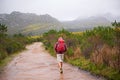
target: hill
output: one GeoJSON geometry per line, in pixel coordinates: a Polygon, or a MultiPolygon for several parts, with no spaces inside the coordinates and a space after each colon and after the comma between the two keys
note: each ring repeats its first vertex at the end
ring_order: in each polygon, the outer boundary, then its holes
{"type": "Polygon", "coordinates": [[[74,31],[78,30],[79,31],[88,29],[92,29],[92,28],[100,25],[105,26],[111,25],[111,22],[106,18],[102,16],[93,16],[85,19],[77,18],[76,20],[63,22],[63,25],[66,26],[64,27],[68,29],[68,27],[71,32],[71,30],[74,31]]]}
{"type": "MultiPolygon", "coordinates": [[[[34,25],[39,24],[42,26],[37,26],[41,29],[40,27],[42,27],[43,31],[45,27],[45,31],[47,29],[58,29],[59,27],[60,26],[55,26],[53,25],[58,25],[61,23],[56,19],[47,14],[43,15],[37,15],[33,13],[23,13],[15,11],[9,14],[0,14],[0,23],[6,24],[8,27],[8,33],[12,34],[23,31],[26,27],[26,26],[30,26],[34,24],[34,25]],[[47,26],[44,26],[44,24],[48,24],[47,26]],[[52,26],[50,25],[49,24],[52,24],[52,26]]],[[[40,33],[42,33],[41,31],[40,33]]]]}

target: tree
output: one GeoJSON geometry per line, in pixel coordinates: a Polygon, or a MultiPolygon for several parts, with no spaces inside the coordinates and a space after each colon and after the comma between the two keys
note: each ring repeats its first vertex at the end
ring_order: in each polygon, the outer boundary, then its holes
{"type": "Polygon", "coordinates": [[[3,24],[0,23],[0,34],[5,34],[6,31],[7,33],[7,26],[3,24]]]}
{"type": "Polygon", "coordinates": [[[0,23],[0,43],[1,41],[6,35],[7,30],[7,26],[5,25],[0,23]]]}
{"type": "Polygon", "coordinates": [[[110,23],[113,25],[111,26],[119,27],[120,29],[120,22],[118,22],[115,20],[115,22],[110,23]]]}

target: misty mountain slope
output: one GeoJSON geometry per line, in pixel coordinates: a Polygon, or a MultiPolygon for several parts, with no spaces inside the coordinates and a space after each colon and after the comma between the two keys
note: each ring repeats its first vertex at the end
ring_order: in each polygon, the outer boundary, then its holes
{"type": "MultiPolygon", "coordinates": [[[[15,12],[13,12],[10,14],[0,14],[0,23],[6,24],[8,27],[8,33],[14,33],[21,32],[21,30],[22,30],[27,26],[35,24],[43,24],[41,25],[46,24],[50,24],[57,25],[58,24],[59,26],[60,22],[56,19],[47,14],[45,15],[38,15],[31,13],[24,13],[13,11],[15,12]]],[[[49,27],[52,25],[48,25],[48,26],[45,27],[50,29],[52,29],[52,27],[49,27]]],[[[57,26],[55,27],[53,27],[53,29],[58,29],[57,26]]]]}
{"type": "Polygon", "coordinates": [[[94,17],[90,17],[85,19],[78,18],[75,20],[71,21],[63,22],[63,26],[64,24],[65,28],[69,28],[69,30],[73,30],[73,31],[77,30],[81,30],[92,29],[93,27],[100,26],[107,26],[111,25],[111,22],[106,18],[102,16],[96,16],[98,17],[92,16],[94,17]]]}
{"type": "Polygon", "coordinates": [[[79,18],[75,19],[77,20],[69,21],[65,21],[61,22],[56,19],[53,17],[47,14],[43,15],[37,15],[33,13],[23,13],[14,11],[10,14],[0,14],[0,23],[6,24],[8,27],[8,33],[10,34],[19,33],[30,34],[34,34],[34,35],[43,33],[51,29],[54,29],[59,30],[63,28],[69,31],[83,31],[88,29],[92,29],[93,27],[102,26],[109,26],[111,25],[111,21],[112,15],[104,16],[106,15],[94,16],[83,19],[79,18]]]}
{"type": "Polygon", "coordinates": [[[78,22],[76,21],[84,23],[86,22],[87,23],[104,23],[102,24],[107,23],[111,22],[106,18],[101,16],[100,16],[94,16],[84,19],[78,18],[74,21],[78,22]]]}

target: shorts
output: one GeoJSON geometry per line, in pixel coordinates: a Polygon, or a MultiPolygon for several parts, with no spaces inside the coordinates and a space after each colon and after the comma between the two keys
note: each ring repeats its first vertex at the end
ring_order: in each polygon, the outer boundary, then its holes
{"type": "Polygon", "coordinates": [[[57,54],[57,61],[59,62],[63,62],[64,58],[64,54],[57,54]]]}

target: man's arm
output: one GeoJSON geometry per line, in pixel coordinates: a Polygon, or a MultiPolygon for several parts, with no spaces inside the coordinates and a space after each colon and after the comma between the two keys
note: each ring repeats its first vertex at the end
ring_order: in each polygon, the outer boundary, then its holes
{"type": "Polygon", "coordinates": [[[57,53],[57,47],[58,43],[57,41],[54,47],[54,49],[57,53]]]}

